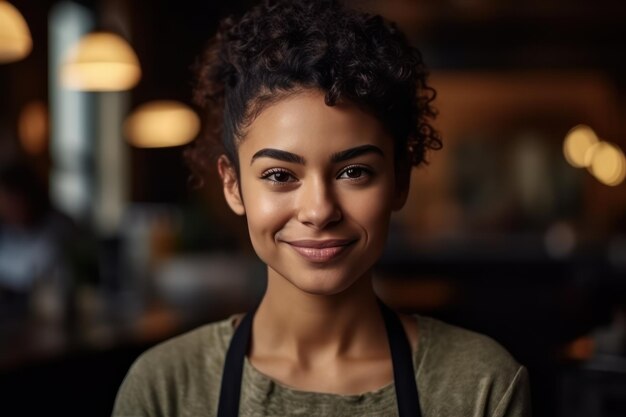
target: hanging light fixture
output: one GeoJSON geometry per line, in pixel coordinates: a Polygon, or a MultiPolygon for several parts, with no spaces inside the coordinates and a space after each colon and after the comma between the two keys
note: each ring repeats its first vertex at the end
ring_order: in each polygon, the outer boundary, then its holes
{"type": "Polygon", "coordinates": [[[20,60],[26,57],[30,52],[32,48],[32,41],[30,32],[25,20],[18,10],[12,5],[4,0],[0,0],[0,63],[6,63],[20,60]]]}
{"type": "Polygon", "coordinates": [[[111,32],[92,32],[80,39],[77,44],[70,48],[64,58],[60,72],[62,85],[69,89],[88,91],[121,91],[130,89],[138,83],[141,77],[141,70],[139,62],[135,53],[129,44],[120,36],[111,32]]]}
{"type": "Polygon", "coordinates": [[[144,148],[152,148],[178,146],[188,143],[198,135],[200,127],[200,119],[192,109],[182,103],[166,100],[159,100],[146,103],[138,107],[127,119],[124,124],[124,133],[130,143],[134,146],[144,148]]]}

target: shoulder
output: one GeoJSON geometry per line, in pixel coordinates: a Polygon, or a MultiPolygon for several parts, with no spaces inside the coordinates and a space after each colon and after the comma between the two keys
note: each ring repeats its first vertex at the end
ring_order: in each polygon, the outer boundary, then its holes
{"type": "Polygon", "coordinates": [[[433,400],[432,406],[440,412],[457,412],[461,414],[478,409],[485,412],[477,415],[494,416],[528,416],[530,412],[528,386],[528,375],[525,367],[518,363],[508,351],[493,339],[485,335],[443,322],[433,318],[417,316],[420,333],[416,373],[433,400]],[[435,405],[436,400],[442,401],[435,405]]]}
{"type": "Polygon", "coordinates": [[[204,361],[208,358],[223,356],[227,348],[229,340],[232,335],[231,318],[204,325],[195,329],[160,343],[141,354],[133,365],[131,369],[139,367],[146,367],[153,369],[151,365],[159,364],[161,369],[174,368],[178,365],[182,365],[191,362],[204,361]]]}
{"type": "Polygon", "coordinates": [[[210,398],[218,393],[224,359],[232,333],[232,318],[208,324],[161,343],[142,353],[131,366],[117,394],[113,416],[148,415],[182,415],[181,407],[200,407],[195,411],[203,412],[210,404],[210,398]]]}
{"type": "Polygon", "coordinates": [[[514,372],[520,366],[517,362],[504,347],[490,337],[476,332],[443,322],[434,318],[419,316],[417,321],[422,329],[422,333],[425,339],[424,343],[428,356],[437,358],[438,362],[442,362],[451,366],[457,366],[461,364],[475,372],[490,372],[496,370],[500,372],[514,372]]]}

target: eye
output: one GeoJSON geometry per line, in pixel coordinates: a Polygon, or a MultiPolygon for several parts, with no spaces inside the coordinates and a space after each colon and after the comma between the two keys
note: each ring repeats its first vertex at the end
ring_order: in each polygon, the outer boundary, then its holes
{"type": "Polygon", "coordinates": [[[360,166],[349,166],[342,171],[336,179],[342,179],[357,180],[364,179],[368,177],[372,174],[370,170],[364,167],[360,166]]]}
{"type": "Polygon", "coordinates": [[[284,183],[295,182],[297,179],[288,171],[281,169],[272,168],[266,171],[261,175],[261,179],[267,180],[276,183],[284,183]]]}

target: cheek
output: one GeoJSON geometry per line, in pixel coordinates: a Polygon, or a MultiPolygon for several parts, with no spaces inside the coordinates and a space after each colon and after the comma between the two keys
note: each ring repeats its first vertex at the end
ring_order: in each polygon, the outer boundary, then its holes
{"type": "Polygon", "coordinates": [[[386,239],[389,221],[392,210],[392,201],[393,195],[389,192],[390,188],[386,183],[374,188],[367,193],[353,195],[346,199],[344,207],[349,208],[346,212],[350,213],[350,217],[363,228],[369,237],[382,240],[386,239]]]}
{"type": "Polygon", "coordinates": [[[252,184],[247,187],[242,187],[243,198],[246,209],[246,215],[248,224],[249,232],[254,244],[261,236],[268,235],[273,238],[273,234],[282,227],[289,218],[290,211],[289,208],[291,205],[285,196],[279,193],[275,193],[264,189],[262,185],[256,184],[252,184]]]}

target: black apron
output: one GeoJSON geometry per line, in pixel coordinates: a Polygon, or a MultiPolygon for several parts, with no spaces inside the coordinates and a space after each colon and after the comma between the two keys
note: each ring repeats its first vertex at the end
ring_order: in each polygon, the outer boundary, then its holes
{"type": "MultiPolygon", "coordinates": [[[[421,417],[418,394],[412,360],[412,354],[410,345],[400,320],[395,313],[386,306],[382,301],[377,300],[384,320],[392,358],[395,389],[399,417],[421,417]]],[[[237,417],[239,413],[239,406],[244,359],[248,349],[252,326],[252,320],[256,311],[256,308],[246,314],[235,331],[230,343],[226,356],[223,372],[218,409],[217,417],[237,417]]]]}

